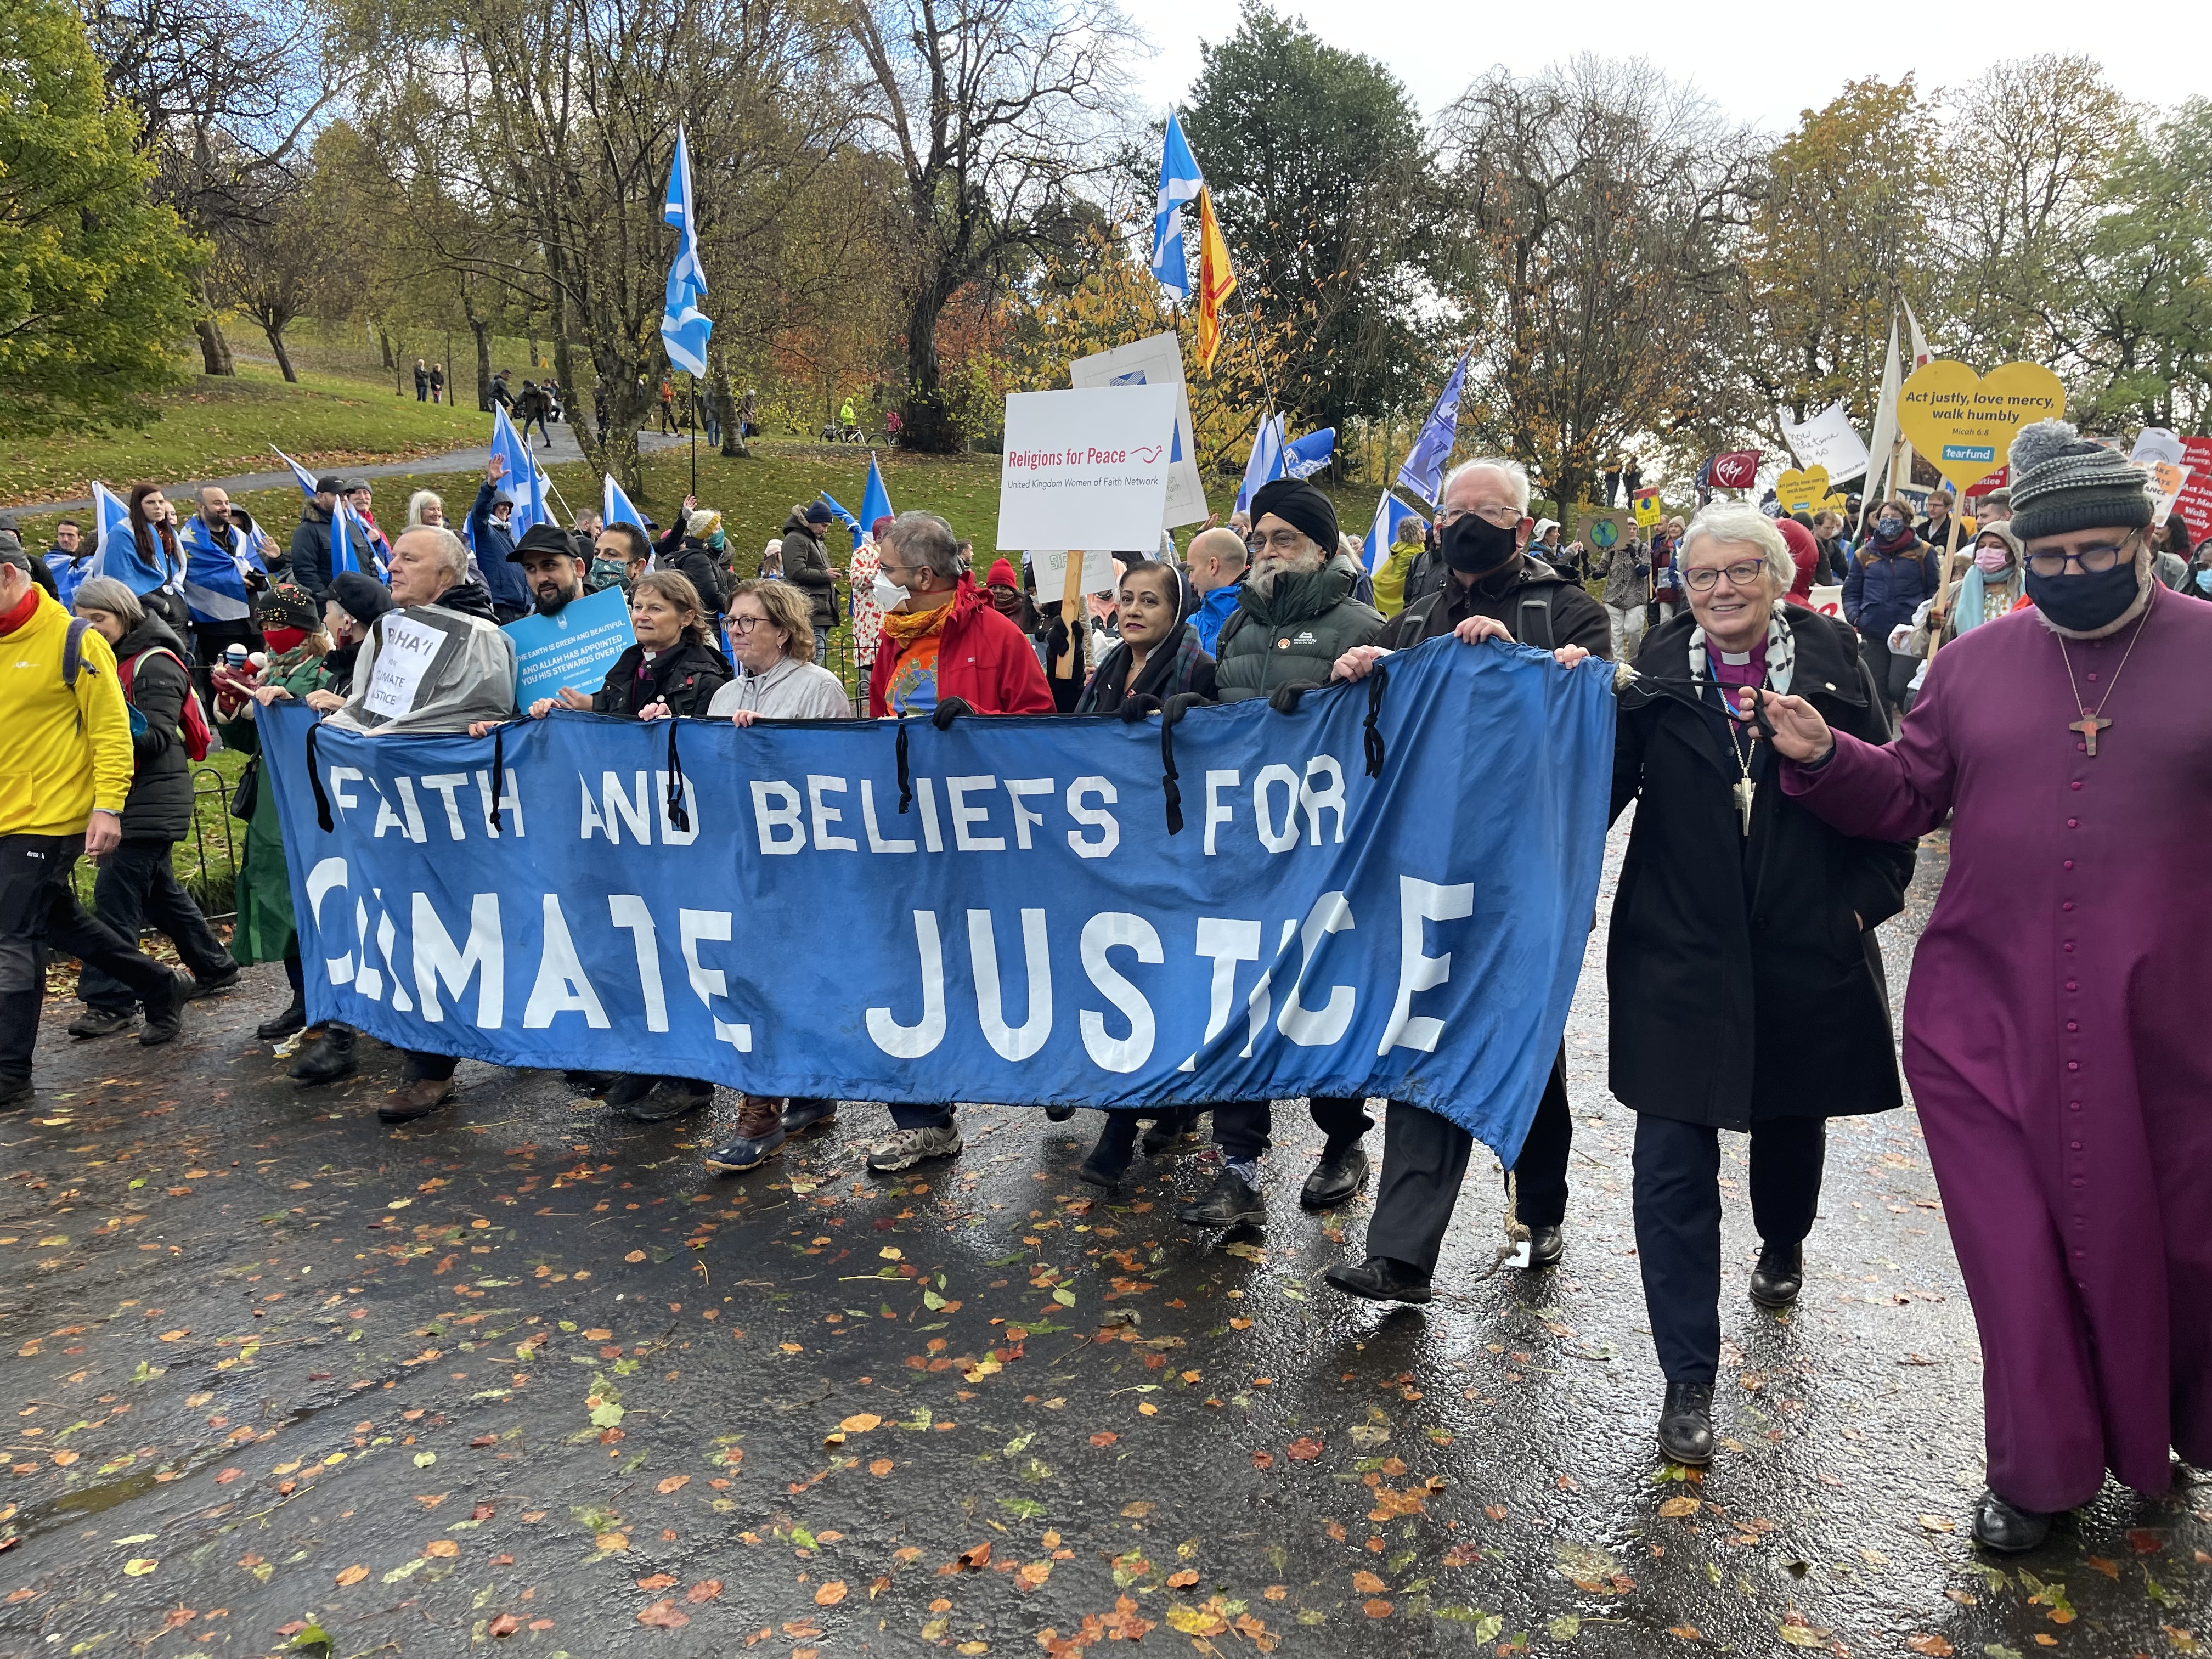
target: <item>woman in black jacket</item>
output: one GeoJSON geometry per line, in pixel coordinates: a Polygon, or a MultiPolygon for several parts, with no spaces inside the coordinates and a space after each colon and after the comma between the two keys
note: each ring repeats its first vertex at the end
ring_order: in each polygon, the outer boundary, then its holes
{"type": "MultiPolygon", "coordinates": [[[[94,887],[94,906],[101,920],[130,941],[149,925],[169,935],[202,996],[229,989],[240,972],[172,867],[174,845],[189,833],[194,809],[193,789],[181,726],[191,684],[179,639],[168,625],[148,611],[124,583],[108,577],[86,579],[75,595],[75,611],[107,640],[114,648],[118,679],[144,727],[133,734],[135,774],[122,814],[120,844],[100,865],[94,887]]],[[[67,1027],[71,1036],[96,1038],[126,1029],[138,1018],[138,1000],[131,989],[88,963],[78,985],[88,1010],[67,1027]]]]}
{"type": "Polygon", "coordinates": [[[1767,747],[1728,711],[1745,686],[1785,687],[1814,702],[1832,725],[1875,744],[1892,736],[1886,713],[1847,626],[1781,602],[1795,571],[1779,531],[1753,507],[1726,502],[1701,513],[1680,548],[1687,611],[1649,634],[1619,705],[1612,811],[1638,808],[1613,903],[1608,952],[1610,1088],[1638,1117],[1633,1158],[1635,1223],[1649,1317],[1668,1389],[1658,1429],[1662,1452],[1678,1463],[1703,1464],[1712,1456],[1711,1400],[1720,1349],[1721,1210],[1718,1129],[1748,1131],[1750,1203],[1764,1243],[1749,1291],[1764,1307],[1788,1307],[1802,1285],[1802,1243],[1816,1216],[1827,1117],[1893,1109],[1902,1103],[1875,927],[1899,911],[1915,860],[1912,846],[1847,838],[1781,793],[1767,747]]]}

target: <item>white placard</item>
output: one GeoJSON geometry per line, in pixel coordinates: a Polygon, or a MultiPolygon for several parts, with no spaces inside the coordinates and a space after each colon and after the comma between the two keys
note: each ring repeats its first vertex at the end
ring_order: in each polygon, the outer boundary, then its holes
{"type": "Polygon", "coordinates": [[[1070,362],[1071,385],[1079,388],[1174,384],[1178,388],[1164,528],[1204,521],[1210,513],[1197,460],[1194,431],[1178,335],[1168,331],[1070,362]]]}
{"type": "Polygon", "coordinates": [[[1782,432],[1801,469],[1825,466],[1832,484],[1864,475],[1869,464],[1868,449],[1850,422],[1846,404],[1839,401],[1812,415],[1802,426],[1780,422],[1782,432]]]}
{"type": "Polygon", "coordinates": [[[1178,389],[1172,386],[1149,386],[1024,392],[1007,396],[997,541],[1000,551],[1079,547],[1151,550],[1158,546],[1162,526],[1178,389]]]}
{"type": "Polygon", "coordinates": [[[446,642],[446,635],[435,628],[410,619],[401,611],[384,617],[371,679],[363,698],[363,712],[388,720],[396,720],[413,711],[422,680],[446,642]]]}
{"type": "MultiPolygon", "coordinates": [[[[1064,592],[1068,552],[1054,550],[1030,550],[1027,559],[1036,573],[1036,597],[1040,603],[1058,602],[1064,592]]],[[[1087,593],[1108,593],[1115,590],[1112,551],[1093,550],[1084,552],[1082,571],[1083,591],[1087,593]]]]}

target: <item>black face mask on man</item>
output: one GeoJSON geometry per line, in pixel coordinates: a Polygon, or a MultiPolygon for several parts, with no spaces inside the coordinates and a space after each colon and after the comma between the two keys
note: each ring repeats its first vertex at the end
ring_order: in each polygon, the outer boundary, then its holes
{"type": "Polygon", "coordinates": [[[2109,571],[2042,577],[2030,568],[2024,580],[2027,595],[2054,625],[2074,633],[2093,632],[2114,622],[2134,603],[2141,589],[2140,577],[2130,548],[2124,547],[2121,560],[2109,571]]]}
{"type": "Polygon", "coordinates": [[[1476,578],[1494,572],[1518,551],[1517,526],[1499,526],[1476,513],[1465,513],[1445,526],[1443,533],[1443,550],[1446,563],[1454,572],[1476,578]]]}

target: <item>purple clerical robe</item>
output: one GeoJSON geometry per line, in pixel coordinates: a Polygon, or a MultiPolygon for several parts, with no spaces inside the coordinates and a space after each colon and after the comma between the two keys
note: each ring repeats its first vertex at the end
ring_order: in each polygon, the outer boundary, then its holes
{"type": "Polygon", "coordinates": [[[2051,1513],[2089,1502],[2108,1468],[2130,1486],[2154,1494],[2170,1486],[2169,1446],[2197,1468],[2212,1467],[2212,605],[2158,589],[2141,625],[2094,642],[2064,641],[2083,702],[2111,720],[2089,755],[2060,641],[2033,610],[2015,611],[1942,648],[1895,744],[1877,749],[1843,734],[1824,767],[1784,767],[1783,788],[1846,834],[1888,841],[1926,834],[1953,812],[1950,867],[1914,961],[1904,1018],[1904,1060],[1983,1343],[1990,1486],[2016,1506],[2051,1513]]]}

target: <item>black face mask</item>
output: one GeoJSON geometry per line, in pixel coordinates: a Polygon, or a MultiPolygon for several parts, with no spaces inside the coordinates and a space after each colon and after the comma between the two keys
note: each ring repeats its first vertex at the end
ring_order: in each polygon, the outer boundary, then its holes
{"type": "Polygon", "coordinates": [[[2030,568],[2025,578],[2025,591],[2036,606],[2057,627],[2076,632],[2091,632],[2112,623],[2136,599],[2140,581],[2133,559],[2125,559],[2107,572],[2048,577],[2039,576],[2030,568]]]}
{"type": "Polygon", "coordinates": [[[1468,512],[1443,528],[1442,546],[1445,560],[1451,570],[1476,578],[1489,574],[1502,566],[1518,551],[1517,526],[1500,527],[1478,514],[1468,512]]]}

